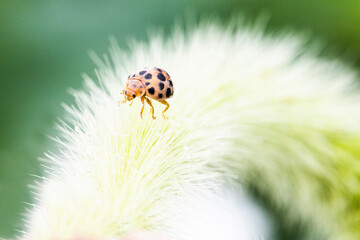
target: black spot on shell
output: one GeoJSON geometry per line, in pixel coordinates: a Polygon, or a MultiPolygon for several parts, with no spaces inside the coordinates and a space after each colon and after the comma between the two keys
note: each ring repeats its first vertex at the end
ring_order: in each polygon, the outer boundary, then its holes
{"type": "Polygon", "coordinates": [[[169,83],[172,88],[173,84],[172,80],[169,80],[169,83]]]}
{"type": "Polygon", "coordinates": [[[136,84],[132,84],[132,85],[135,89],[137,86],[136,84]]]}
{"type": "Polygon", "coordinates": [[[146,82],[145,85],[147,86],[151,84],[150,82],[146,82]]]}
{"type": "Polygon", "coordinates": [[[134,94],[131,96],[134,98],[137,96],[134,94]]]}
{"type": "Polygon", "coordinates": [[[155,91],[156,90],[152,87],[148,89],[148,92],[152,95],[154,95],[155,91]]]}
{"type": "Polygon", "coordinates": [[[125,91],[125,96],[127,93],[127,91],[125,91]]]}
{"type": "Polygon", "coordinates": [[[157,78],[162,81],[165,81],[166,80],[164,75],[162,73],[158,73],[157,78]]]}
{"type": "Polygon", "coordinates": [[[162,90],[164,89],[164,83],[160,82],[159,81],[159,85],[158,83],[160,90],[162,90]]]}
{"type": "Polygon", "coordinates": [[[158,96],[159,99],[163,98],[163,94],[159,93],[158,96]]]}
{"type": "Polygon", "coordinates": [[[130,78],[130,75],[127,77],[130,78]]]}
{"type": "Polygon", "coordinates": [[[144,75],[146,73],[145,69],[144,71],[140,71],[139,74],[140,75],[144,75]]]}
{"type": "Polygon", "coordinates": [[[158,68],[157,69],[161,74],[162,70],[163,69],[158,68]]]}
{"type": "Polygon", "coordinates": [[[152,78],[152,74],[149,73],[145,75],[145,79],[151,79],[152,78]]]}
{"type": "Polygon", "coordinates": [[[140,91],[139,93],[142,94],[144,92],[140,91]]]}
{"type": "Polygon", "coordinates": [[[170,79],[170,75],[165,71],[165,72],[168,76],[170,79]]]}
{"type": "Polygon", "coordinates": [[[167,88],[166,92],[166,96],[167,98],[171,96],[171,89],[169,88],[167,88]]]}
{"type": "Polygon", "coordinates": [[[136,75],[137,74],[133,74],[132,77],[135,77],[136,75]]]}
{"type": "Polygon", "coordinates": [[[143,85],[140,85],[140,88],[143,88],[143,85]]]}

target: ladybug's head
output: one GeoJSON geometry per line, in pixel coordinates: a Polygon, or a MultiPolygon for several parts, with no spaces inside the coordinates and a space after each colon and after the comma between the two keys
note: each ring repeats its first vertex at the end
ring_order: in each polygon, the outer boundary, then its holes
{"type": "Polygon", "coordinates": [[[140,97],[144,95],[145,93],[145,89],[143,85],[140,80],[135,79],[131,79],[127,81],[125,89],[125,95],[128,101],[130,101],[132,100],[136,97],[140,97]]]}
{"type": "Polygon", "coordinates": [[[130,89],[126,89],[125,92],[125,96],[129,102],[130,101],[133,100],[136,96],[136,92],[135,92],[130,89]]]}

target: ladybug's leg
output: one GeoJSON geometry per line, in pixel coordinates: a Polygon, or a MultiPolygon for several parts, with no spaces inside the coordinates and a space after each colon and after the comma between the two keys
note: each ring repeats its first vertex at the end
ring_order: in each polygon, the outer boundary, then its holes
{"type": "Polygon", "coordinates": [[[157,118],[154,116],[154,108],[150,100],[151,99],[145,98],[148,104],[149,104],[151,108],[152,118],[155,119],[157,118]]]}
{"type": "Polygon", "coordinates": [[[122,93],[124,96],[124,101],[123,99],[122,103],[126,103],[125,88],[122,93]]]}
{"type": "Polygon", "coordinates": [[[162,116],[163,114],[164,119],[168,119],[167,118],[164,113],[168,110],[170,106],[168,102],[165,100],[158,100],[159,102],[167,106],[166,107],[162,112],[162,116]]]}
{"type": "Polygon", "coordinates": [[[145,106],[144,101],[145,97],[143,96],[142,95],[141,100],[142,106],[140,114],[141,118],[142,119],[143,119],[143,115],[141,114],[143,114],[144,106],[145,106]]]}

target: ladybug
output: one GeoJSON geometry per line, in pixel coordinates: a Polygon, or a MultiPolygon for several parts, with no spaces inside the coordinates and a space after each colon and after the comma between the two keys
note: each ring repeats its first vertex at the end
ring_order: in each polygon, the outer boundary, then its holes
{"type": "MultiPolygon", "coordinates": [[[[168,119],[164,114],[170,107],[169,103],[165,100],[173,96],[174,91],[173,84],[172,80],[169,74],[164,70],[160,68],[156,67],[148,67],[150,68],[145,68],[130,75],[129,76],[125,88],[122,93],[124,95],[124,99],[121,103],[126,103],[126,101],[133,101],[136,97],[140,97],[142,104],[140,115],[142,119],[144,117],[142,116],[145,104],[144,103],[145,99],[148,104],[149,104],[151,108],[152,118],[155,119],[154,112],[154,108],[149,98],[153,99],[167,106],[162,112],[164,119],[168,119]]],[[[131,106],[133,102],[129,105],[131,106]]]]}

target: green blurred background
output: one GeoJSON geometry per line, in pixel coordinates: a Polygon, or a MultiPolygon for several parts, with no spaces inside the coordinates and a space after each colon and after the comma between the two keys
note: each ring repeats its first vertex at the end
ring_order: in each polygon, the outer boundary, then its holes
{"type": "MultiPolygon", "coordinates": [[[[250,22],[265,11],[270,16],[268,30],[290,29],[296,31],[309,30],[314,37],[325,42],[324,55],[341,55],[342,59],[355,63],[355,67],[360,68],[360,0],[237,0],[192,0],[176,1],[144,0],[138,1],[122,0],[94,1],[46,0],[0,1],[0,237],[13,237],[16,229],[21,229],[21,215],[26,207],[25,202],[31,202],[30,191],[27,186],[33,179],[30,174],[42,175],[38,158],[53,145],[46,135],[55,135],[54,126],[57,118],[63,114],[61,102],[72,103],[72,99],[66,91],[70,88],[80,89],[82,83],[81,72],[93,73],[94,65],[87,55],[88,50],[92,49],[99,53],[105,53],[109,44],[109,36],[114,36],[122,47],[126,47],[126,41],[132,37],[146,41],[148,28],[161,27],[169,34],[175,21],[183,19],[189,12],[198,17],[218,17],[225,22],[233,15],[244,14],[250,22]]],[[[302,229],[284,231],[282,239],[289,239],[302,229]]],[[[281,226],[281,215],[279,222],[281,226]]]]}

